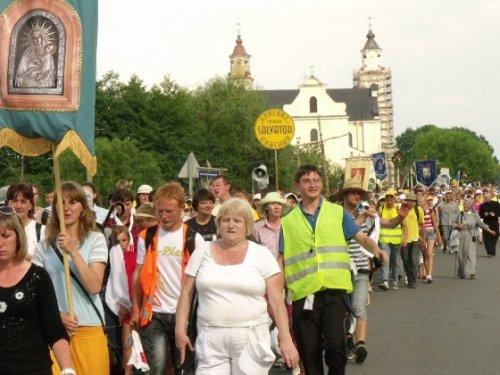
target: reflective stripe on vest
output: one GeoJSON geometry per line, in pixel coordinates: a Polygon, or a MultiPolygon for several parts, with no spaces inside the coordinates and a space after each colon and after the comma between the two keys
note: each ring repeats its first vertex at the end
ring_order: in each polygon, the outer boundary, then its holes
{"type": "MultiPolygon", "coordinates": [[[[394,228],[380,228],[379,242],[387,244],[401,244],[402,240],[402,225],[398,225],[394,228]]],[[[385,206],[382,206],[381,211],[381,217],[385,219],[391,219],[398,216],[398,210],[396,206],[393,207],[393,209],[389,209],[385,206]]]]}
{"type": "Polygon", "coordinates": [[[282,219],[282,224],[284,243],[285,280],[292,295],[292,300],[297,300],[324,289],[337,289],[352,292],[352,288],[350,268],[350,261],[342,226],[343,216],[343,207],[323,201],[317,220],[314,236],[311,227],[298,206],[282,219]]]}

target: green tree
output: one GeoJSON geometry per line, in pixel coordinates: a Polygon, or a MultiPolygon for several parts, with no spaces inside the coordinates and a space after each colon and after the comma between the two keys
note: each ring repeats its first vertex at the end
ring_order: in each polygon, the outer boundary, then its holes
{"type": "Polygon", "coordinates": [[[452,176],[459,170],[466,173],[470,181],[494,182],[499,180],[500,174],[500,169],[497,158],[493,154],[494,150],[483,136],[479,136],[471,130],[462,128],[455,127],[450,129],[446,128],[440,128],[434,125],[427,125],[416,130],[408,129],[396,138],[398,148],[407,156],[406,161],[406,166],[412,166],[415,161],[425,159],[438,160],[438,167],[448,167],[452,176]]]}

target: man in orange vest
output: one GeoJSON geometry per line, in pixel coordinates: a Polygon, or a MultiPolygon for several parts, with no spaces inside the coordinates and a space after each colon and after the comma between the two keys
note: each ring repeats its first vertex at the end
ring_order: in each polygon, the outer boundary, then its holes
{"type": "Polygon", "coordinates": [[[173,182],[161,186],[155,193],[153,200],[157,215],[159,219],[159,225],[141,232],[138,242],[137,251],[137,266],[133,275],[133,301],[132,320],[136,326],[140,328],[141,339],[146,357],[151,370],[150,375],[166,374],[167,358],[171,358],[176,375],[180,375],[182,370],[179,360],[179,354],[175,345],[175,316],[177,303],[180,296],[181,285],[185,267],[194,248],[203,245],[204,241],[201,235],[192,232],[182,220],[182,215],[185,202],[185,192],[180,184],[173,182]]]}

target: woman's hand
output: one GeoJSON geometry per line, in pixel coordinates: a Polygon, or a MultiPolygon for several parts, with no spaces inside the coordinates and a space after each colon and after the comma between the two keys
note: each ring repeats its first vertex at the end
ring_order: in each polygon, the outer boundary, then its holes
{"type": "Polygon", "coordinates": [[[76,331],[78,327],[78,318],[75,314],[74,318],[70,317],[69,313],[65,312],[60,313],[63,324],[71,337],[76,334],[76,331]]]}
{"type": "Polygon", "coordinates": [[[291,339],[292,338],[284,339],[279,338],[279,342],[280,350],[284,361],[287,367],[293,369],[298,365],[299,357],[298,352],[293,343],[291,339]]]}
{"type": "Polygon", "coordinates": [[[183,364],[185,360],[186,356],[186,348],[192,352],[194,351],[194,349],[190,340],[189,337],[185,331],[180,331],[176,330],[175,335],[176,346],[179,351],[180,355],[180,363],[183,364]]]}
{"type": "Polygon", "coordinates": [[[77,243],[78,241],[77,240],[72,238],[70,234],[66,231],[59,233],[58,239],[58,243],[60,248],[61,249],[69,255],[72,256],[78,251],[77,243]]]}

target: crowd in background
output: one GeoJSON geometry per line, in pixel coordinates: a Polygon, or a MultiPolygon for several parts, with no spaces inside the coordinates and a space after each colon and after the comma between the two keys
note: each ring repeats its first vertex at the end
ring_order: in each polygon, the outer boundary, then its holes
{"type": "MultiPolygon", "coordinates": [[[[457,256],[457,278],[476,279],[476,245],[483,242],[488,256],[494,257],[499,234],[500,190],[495,186],[446,186],[405,188],[374,192],[348,179],[340,191],[329,197],[322,196],[322,176],[318,169],[311,166],[298,171],[293,192],[272,191],[253,194],[233,188],[229,176],[219,176],[207,187],[187,196],[180,183],[168,183],[157,188],[144,184],[134,188],[129,181],[121,180],[102,204],[95,184],[67,182],[62,185],[60,201],[54,191],[45,192],[43,206],[38,187],[25,183],[9,185],[0,216],[0,322],[2,337],[8,337],[0,347],[0,373],[18,373],[107,374],[111,366],[109,348],[118,348],[119,366],[125,374],[137,373],[137,368],[149,369],[151,374],[197,373],[265,374],[273,367],[290,367],[294,374],[323,374],[323,362],[317,359],[318,351],[335,374],[344,373],[346,359],[363,363],[367,356],[367,307],[374,272],[381,272],[378,288],[384,291],[418,287],[418,281],[428,285],[434,282],[434,255],[437,250],[457,256]],[[332,342],[318,344],[313,341],[310,327],[303,322],[304,311],[321,306],[333,306],[340,319],[331,323],[331,332],[318,332],[332,342]],[[10,308],[14,300],[23,302],[32,285],[36,285],[37,298],[48,301],[41,319],[34,322],[25,320],[27,312],[10,308]],[[308,270],[308,256],[320,263],[341,265],[337,271],[310,271],[317,277],[340,278],[344,283],[324,283],[311,290],[312,282],[302,275],[308,270]],[[62,255],[69,255],[74,313],[70,313],[62,255]],[[134,356],[133,335],[139,332],[146,358],[134,356]],[[20,351],[33,351],[39,360],[19,364],[20,351]],[[339,233],[326,233],[328,225],[343,228],[339,233]],[[36,349],[19,340],[31,340],[35,334],[36,349]],[[14,335],[12,325],[17,325],[21,336],[14,335]],[[37,283],[26,283],[26,277],[36,279],[37,283]],[[15,215],[20,223],[11,221],[15,215]]],[[[31,300],[23,308],[42,308],[31,300]]]]}

